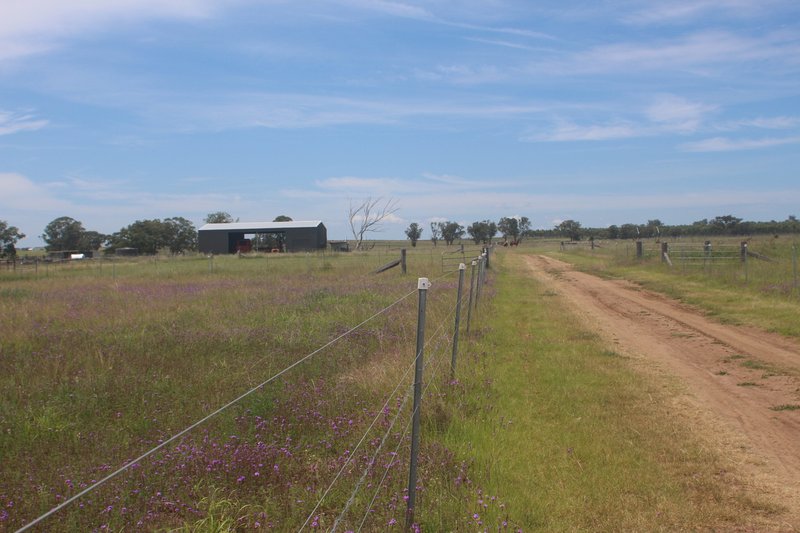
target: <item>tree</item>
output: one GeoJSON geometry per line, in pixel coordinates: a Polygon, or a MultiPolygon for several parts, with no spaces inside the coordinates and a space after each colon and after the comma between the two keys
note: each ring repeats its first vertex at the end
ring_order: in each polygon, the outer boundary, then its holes
{"type": "Polygon", "coordinates": [[[211,213],[206,216],[205,221],[207,223],[229,223],[234,222],[233,218],[230,214],[226,212],[219,211],[217,212],[211,213]]]}
{"type": "Polygon", "coordinates": [[[107,241],[108,237],[107,235],[94,231],[84,231],[81,238],[78,248],[80,250],[87,250],[96,251],[107,241]]]}
{"type": "Polygon", "coordinates": [[[411,223],[405,231],[407,238],[411,240],[412,247],[416,247],[417,242],[422,235],[423,229],[418,225],[419,224],[415,222],[411,223]]]}
{"type": "Polygon", "coordinates": [[[510,239],[513,244],[517,244],[521,241],[522,237],[529,233],[531,229],[531,223],[528,217],[505,217],[501,218],[497,225],[497,229],[501,232],[506,241],[510,239]]]}
{"type": "Polygon", "coordinates": [[[569,237],[570,240],[575,241],[580,240],[581,236],[581,225],[579,222],[572,220],[565,220],[560,223],[556,228],[562,235],[569,237]]]}
{"type": "Polygon", "coordinates": [[[612,225],[608,227],[607,231],[607,235],[609,239],[618,239],[620,236],[620,229],[617,225],[612,225]]]}
{"type": "Polygon", "coordinates": [[[381,231],[382,222],[391,217],[399,208],[395,199],[372,198],[368,197],[358,205],[354,205],[351,200],[349,205],[348,218],[349,223],[353,236],[356,241],[356,250],[361,249],[364,236],[367,232],[376,232],[381,231]]]}
{"type": "Polygon", "coordinates": [[[619,231],[619,239],[636,239],[639,235],[638,227],[634,224],[630,223],[627,223],[620,226],[619,231]]]}
{"type": "Polygon", "coordinates": [[[0,257],[5,257],[14,258],[16,255],[16,249],[15,244],[21,239],[25,238],[25,234],[21,233],[17,227],[8,225],[7,221],[0,220],[0,257]]]}
{"type": "Polygon", "coordinates": [[[137,221],[123,228],[112,236],[110,240],[112,248],[130,247],[138,249],[140,253],[151,254],[156,254],[160,248],[167,246],[168,239],[167,234],[167,229],[159,219],[152,220],[143,220],[137,221]]]}
{"type": "Polygon", "coordinates": [[[162,231],[165,241],[165,245],[169,248],[171,253],[178,254],[188,250],[195,250],[197,247],[197,230],[192,222],[182,217],[172,217],[164,220],[162,231]]]}
{"type": "Polygon", "coordinates": [[[727,215],[723,216],[717,216],[709,222],[714,233],[726,233],[735,234],[737,227],[742,221],[742,219],[731,215],[727,215]]]}
{"type": "Polygon", "coordinates": [[[462,226],[456,222],[450,221],[445,222],[439,222],[439,228],[443,239],[447,245],[451,245],[457,239],[463,238],[465,232],[463,226],[462,226]]]}
{"type": "MultiPolygon", "coordinates": [[[[267,243],[270,249],[278,248],[278,250],[285,251],[285,234],[283,233],[273,235],[275,236],[271,239],[267,238],[267,241],[273,241],[267,243]]],[[[290,222],[294,220],[286,215],[278,215],[272,222],[290,222]]]]}
{"type": "Polygon", "coordinates": [[[85,230],[81,222],[66,216],[54,219],[46,226],[44,232],[41,236],[45,243],[47,251],[75,251],[80,249],[85,230]]]}
{"type": "Polygon", "coordinates": [[[493,222],[489,220],[484,220],[482,221],[477,221],[470,225],[466,230],[473,240],[475,244],[483,243],[486,244],[490,243],[492,238],[497,234],[497,225],[493,222]]]}
{"type": "Polygon", "coordinates": [[[431,240],[434,244],[436,247],[439,239],[440,240],[442,236],[441,231],[440,222],[430,222],[431,236],[431,240]]]}

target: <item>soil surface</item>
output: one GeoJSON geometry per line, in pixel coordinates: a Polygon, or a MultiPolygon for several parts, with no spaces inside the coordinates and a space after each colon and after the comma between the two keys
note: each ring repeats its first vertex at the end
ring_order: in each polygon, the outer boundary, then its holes
{"type": "Polygon", "coordinates": [[[800,531],[800,344],[777,335],[751,328],[721,324],[705,316],[698,310],[624,280],[610,280],[577,271],[569,264],[544,256],[525,256],[530,271],[550,290],[564,297],[589,328],[599,333],[616,352],[631,357],[639,371],[678,383],[675,414],[686,418],[703,439],[718,449],[723,457],[730,461],[751,495],[787,508],[777,519],[775,530],[800,531]]]}

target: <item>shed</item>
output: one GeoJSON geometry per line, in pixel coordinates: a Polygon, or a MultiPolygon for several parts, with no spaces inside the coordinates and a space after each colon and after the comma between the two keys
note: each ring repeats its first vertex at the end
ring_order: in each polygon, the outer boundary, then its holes
{"type": "Polygon", "coordinates": [[[239,250],[248,251],[253,236],[272,236],[282,243],[282,251],[290,252],[307,251],[313,251],[327,248],[327,231],[322,221],[291,221],[289,222],[255,222],[211,223],[203,225],[198,231],[198,248],[201,253],[220,254],[235,253],[239,250]]]}

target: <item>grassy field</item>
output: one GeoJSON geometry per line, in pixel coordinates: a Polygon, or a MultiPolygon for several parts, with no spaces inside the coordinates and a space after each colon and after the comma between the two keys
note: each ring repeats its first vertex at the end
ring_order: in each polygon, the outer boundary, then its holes
{"type": "MultiPolygon", "coordinates": [[[[448,379],[456,275],[442,273],[442,246],[409,250],[409,273],[369,274],[398,253],[388,245],[360,254],[162,259],[119,262],[113,265],[88,262],[46,272],[0,274],[0,465],[0,530],[12,530],[49,509],[393,303],[388,311],[50,518],[39,530],[128,529],[212,531],[258,528],[296,531],[306,520],[309,529],[365,530],[403,529],[408,469],[408,402],[416,326],[416,277],[434,278],[429,297],[426,370],[417,521],[425,531],[522,530],[666,530],[728,527],[740,518],[772,512],[769,507],[741,496],[724,472],[724,465],[677,421],[669,421],[666,392],[636,377],[621,356],[607,351],[594,336],[575,327],[573,317],[545,290],[523,274],[516,254],[532,250],[498,251],[468,338],[463,338],[457,380],[448,379]]],[[[596,257],[573,254],[586,268],[599,269],[596,257]]]]}
{"type": "MultiPolygon", "coordinates": [[[[351,334],[181,439],[148,458],[53,517],[41,530],[165,529],[224,523],[231,527],[277,526],[295,530],[310,515],[309,526],[330,528],[368,463],[379,463],[366,480],[366,489],[375,488],[386,471],[388,475],[368,517],[368,531],[403,519],[407,466],[406,423],[398,422],[378,455],[378,445],[399,410],[413,360],[416,325],[416,276],[438,278],[430,292],[428,314],[431,326],[433,394],[448,383],[442,362],[453,327],[437,330],[454,311],[456,278],[451,274],[442,277],[441,266],[431,254],[415,254],[404,277],[397,269],[376,276],[370,272],[388,259],[385,254],[302,255],[244,258],[146,259],[107,265],[85,262],[52,270],[46,275],[12,274],[0,281],[3,320],[0,333],[0,529],[15,529],[116,469],[394,302],[401,301],[351,334]],[[320,506],[311,512],[330,485],[331,489],[320,506]]],[[[424,443],[420,479],[456,477],[447,473],[461,468],[446,448],[424,443]]],[[[364,489],[356,498],[346,523],[361,519],[372,491],[364,489]]]]}

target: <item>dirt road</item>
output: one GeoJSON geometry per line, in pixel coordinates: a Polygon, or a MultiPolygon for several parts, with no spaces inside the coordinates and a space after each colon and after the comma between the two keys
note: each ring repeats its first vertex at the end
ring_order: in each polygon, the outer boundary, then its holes
{"type": "Polygon", "coordinates": [[[678,380],[680,401],[676,403],[676,416],[688,417],[691,424],[733,464],[750,491],[789,509],[781,519],[781,529],[800,531],[800,386],[800,345],[773,334],[749,328],[719,324],[694,309],[625,281],[604,279],[576,271],[569,264],[543,256],[526,256],[527,264],[534,275],[571,304],[585,324],[602,335],[615,351],[633,358],[638,369],[663,380],[678,380]]]}

